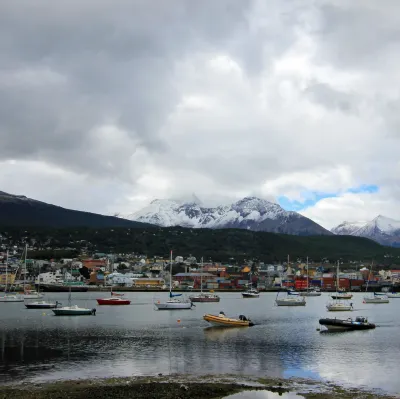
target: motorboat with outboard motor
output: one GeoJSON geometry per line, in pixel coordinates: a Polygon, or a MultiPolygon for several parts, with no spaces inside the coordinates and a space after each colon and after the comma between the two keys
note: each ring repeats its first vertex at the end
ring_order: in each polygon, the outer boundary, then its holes
{"type": "Polygon", "coordinates": [[[376,325],[372,323],[369,323],[367,318],[361,316],[357,316],[354,321],[352,318],[345,319],[329,318],[324,318],[319,320],[319,324],[325,327],[330,331],[338,331],[359,330],[375,329],[376,325]]]}
{"type": "Polygon", "coordinates": [[[205,314],[203,317],[204,320],[208,322],[212,325],[216,327],[249,327],[254,325],[254,323],[244,315],[240,315],[238,319],[226,317],[225,313],[221,311],[218,315],[205,314]]]}

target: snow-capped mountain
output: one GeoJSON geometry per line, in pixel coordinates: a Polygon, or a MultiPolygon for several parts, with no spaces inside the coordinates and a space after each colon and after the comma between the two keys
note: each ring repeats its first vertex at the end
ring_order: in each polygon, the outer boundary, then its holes
{"type": "Polygon", "coordinates": [[[352,222],[348,221],[344,221],[344,222],[340,224],[332,229],[331,228],[331,232],[337,235],[351,235],[358,230],[366,225],[369,222],[363,221],[356,221],[352,222]]]}
{"type": "Polygon", "coordinates": [[[326,235],[333,234],[311,220],[295,212],[286,211],[277,204],[255,197],[247,197],[232,204],[213,208],[202,207],[197,201],[188,203],[171,200],[154,200],[145,208],[125,217],[131,220],[149,223],[164,227],[177,226],[196,228],[237,228],[261,231],[301,235],[326,235]]]}
{"type": "Polygon", "coordinates": [[[400,246],[400,221],[395,220],[381,215],[379,215],[371,221],[365,222],[356,228],[355,229],[356,223],[362,223],[360,222],[345,222],[331,230],[333,233],[341,235],[350,235],[369,238],[374,240],[383,245],[396,246],[400,246]],[[346,223],[350,226],[347,230],[346,228],[346,223]]]}

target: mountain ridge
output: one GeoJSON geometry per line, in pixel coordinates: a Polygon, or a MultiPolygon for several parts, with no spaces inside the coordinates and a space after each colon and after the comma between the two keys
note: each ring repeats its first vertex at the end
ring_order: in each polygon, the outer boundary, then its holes
{"type": "Polygon", "coordinates": [[[368,238],[373,240],[383,245],[392,246],[400,246],[400,221],[381,215],[379,215],[370,221],[362,222],[344,222],[330,230],[337,235],[349,235],[368,238]]]}
{"type": "Polygon", "coordinates": [[[310,219],[293,211],[286,211],[279,205],[266,200],[251,196],[237,201],[228,205],[222,205],[214,207],[205,207],[193,202],[183,202],[165,199],[154,199],[149,205],[134,213],[124,216],[120,216],[131,220],[153,224],[162,227],[178,226],[192,228],[208,228],[215,229],[234,228],[298,235],[329,235],[334,234],[310,219]]]}

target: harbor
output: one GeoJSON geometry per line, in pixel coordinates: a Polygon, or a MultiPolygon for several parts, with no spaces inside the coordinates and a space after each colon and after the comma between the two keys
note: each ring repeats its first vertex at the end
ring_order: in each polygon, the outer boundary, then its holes
{"type": "MultiPolygon", "coordinates": [[[[319,332],[319,318],[328,316],[325,306],[330,299],[330,294],[307,298],[307,305],[303,307],[285,308],[275,306],[276,294],[262,292],[257,299],[244,299],[239,292],[219,294],[220,303],[199,303],[191,309],[175,311],[158,311],[154,305],[157,300],[165,300],[169,293],[129,292],[123,296],[132,302],[127,306],[99,306],[95,316],[73,317],[56,317],[51,310],[29,310],[21,303],[1,304],[2,332],[0,338],[1,357],[0,378],[4,384],[36,384],[80,379],[123,378],[158,375],[210,375],[233,374],[239,376],[247,375],[288,380],[299,378],[322,383],[333,382],[345,388],[378,389],[380,393],[394,394],[400,391],[400,384],[394,376],[398,358],[393,348],[400,344],[397,332],[400,320],[396,299],[385,305],[363,304],[363,293],[354,293],[354,315],[363,315],[378,326],[373,330],[326,334],[319,332]],[[255,325],[249,328],[235,328],[211,327],[203,318],[205,313],[216,314],[223,310],[228,317],[236,317],[244,313],[255,325]]],[[[73,293],[73,303],[90,309],[95,307],[99,293],[93,292],[73,293]]],[[[68,293],[45,293],[46,300],[57,301],[65,305],[68,300],[68,293]]]]}

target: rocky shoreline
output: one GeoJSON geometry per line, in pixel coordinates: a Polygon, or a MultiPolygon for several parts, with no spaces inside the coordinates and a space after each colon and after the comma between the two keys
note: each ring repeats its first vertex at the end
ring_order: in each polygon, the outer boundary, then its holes
{"type": "Polygon", "coordinates": [[[399,397],[376,392],[370,392],[358,389],[345,388],[334,384],[301,379],[283,379],[230,376],[206,376],[174,375],[164,376],[160,375],[156,377],[139,377],[65,381],[60,381],[48,383],[25,383],[18,385],[4,385],[0,387],[0,399],[82,399],[90,397],[98,399],[121,399],[125,398],[150,399],[214,399],[223,398],[236,393],[253,390],[260,390],[282,394],[289,392],[293,392],[306,399],[394,399],[399,397]]]}

